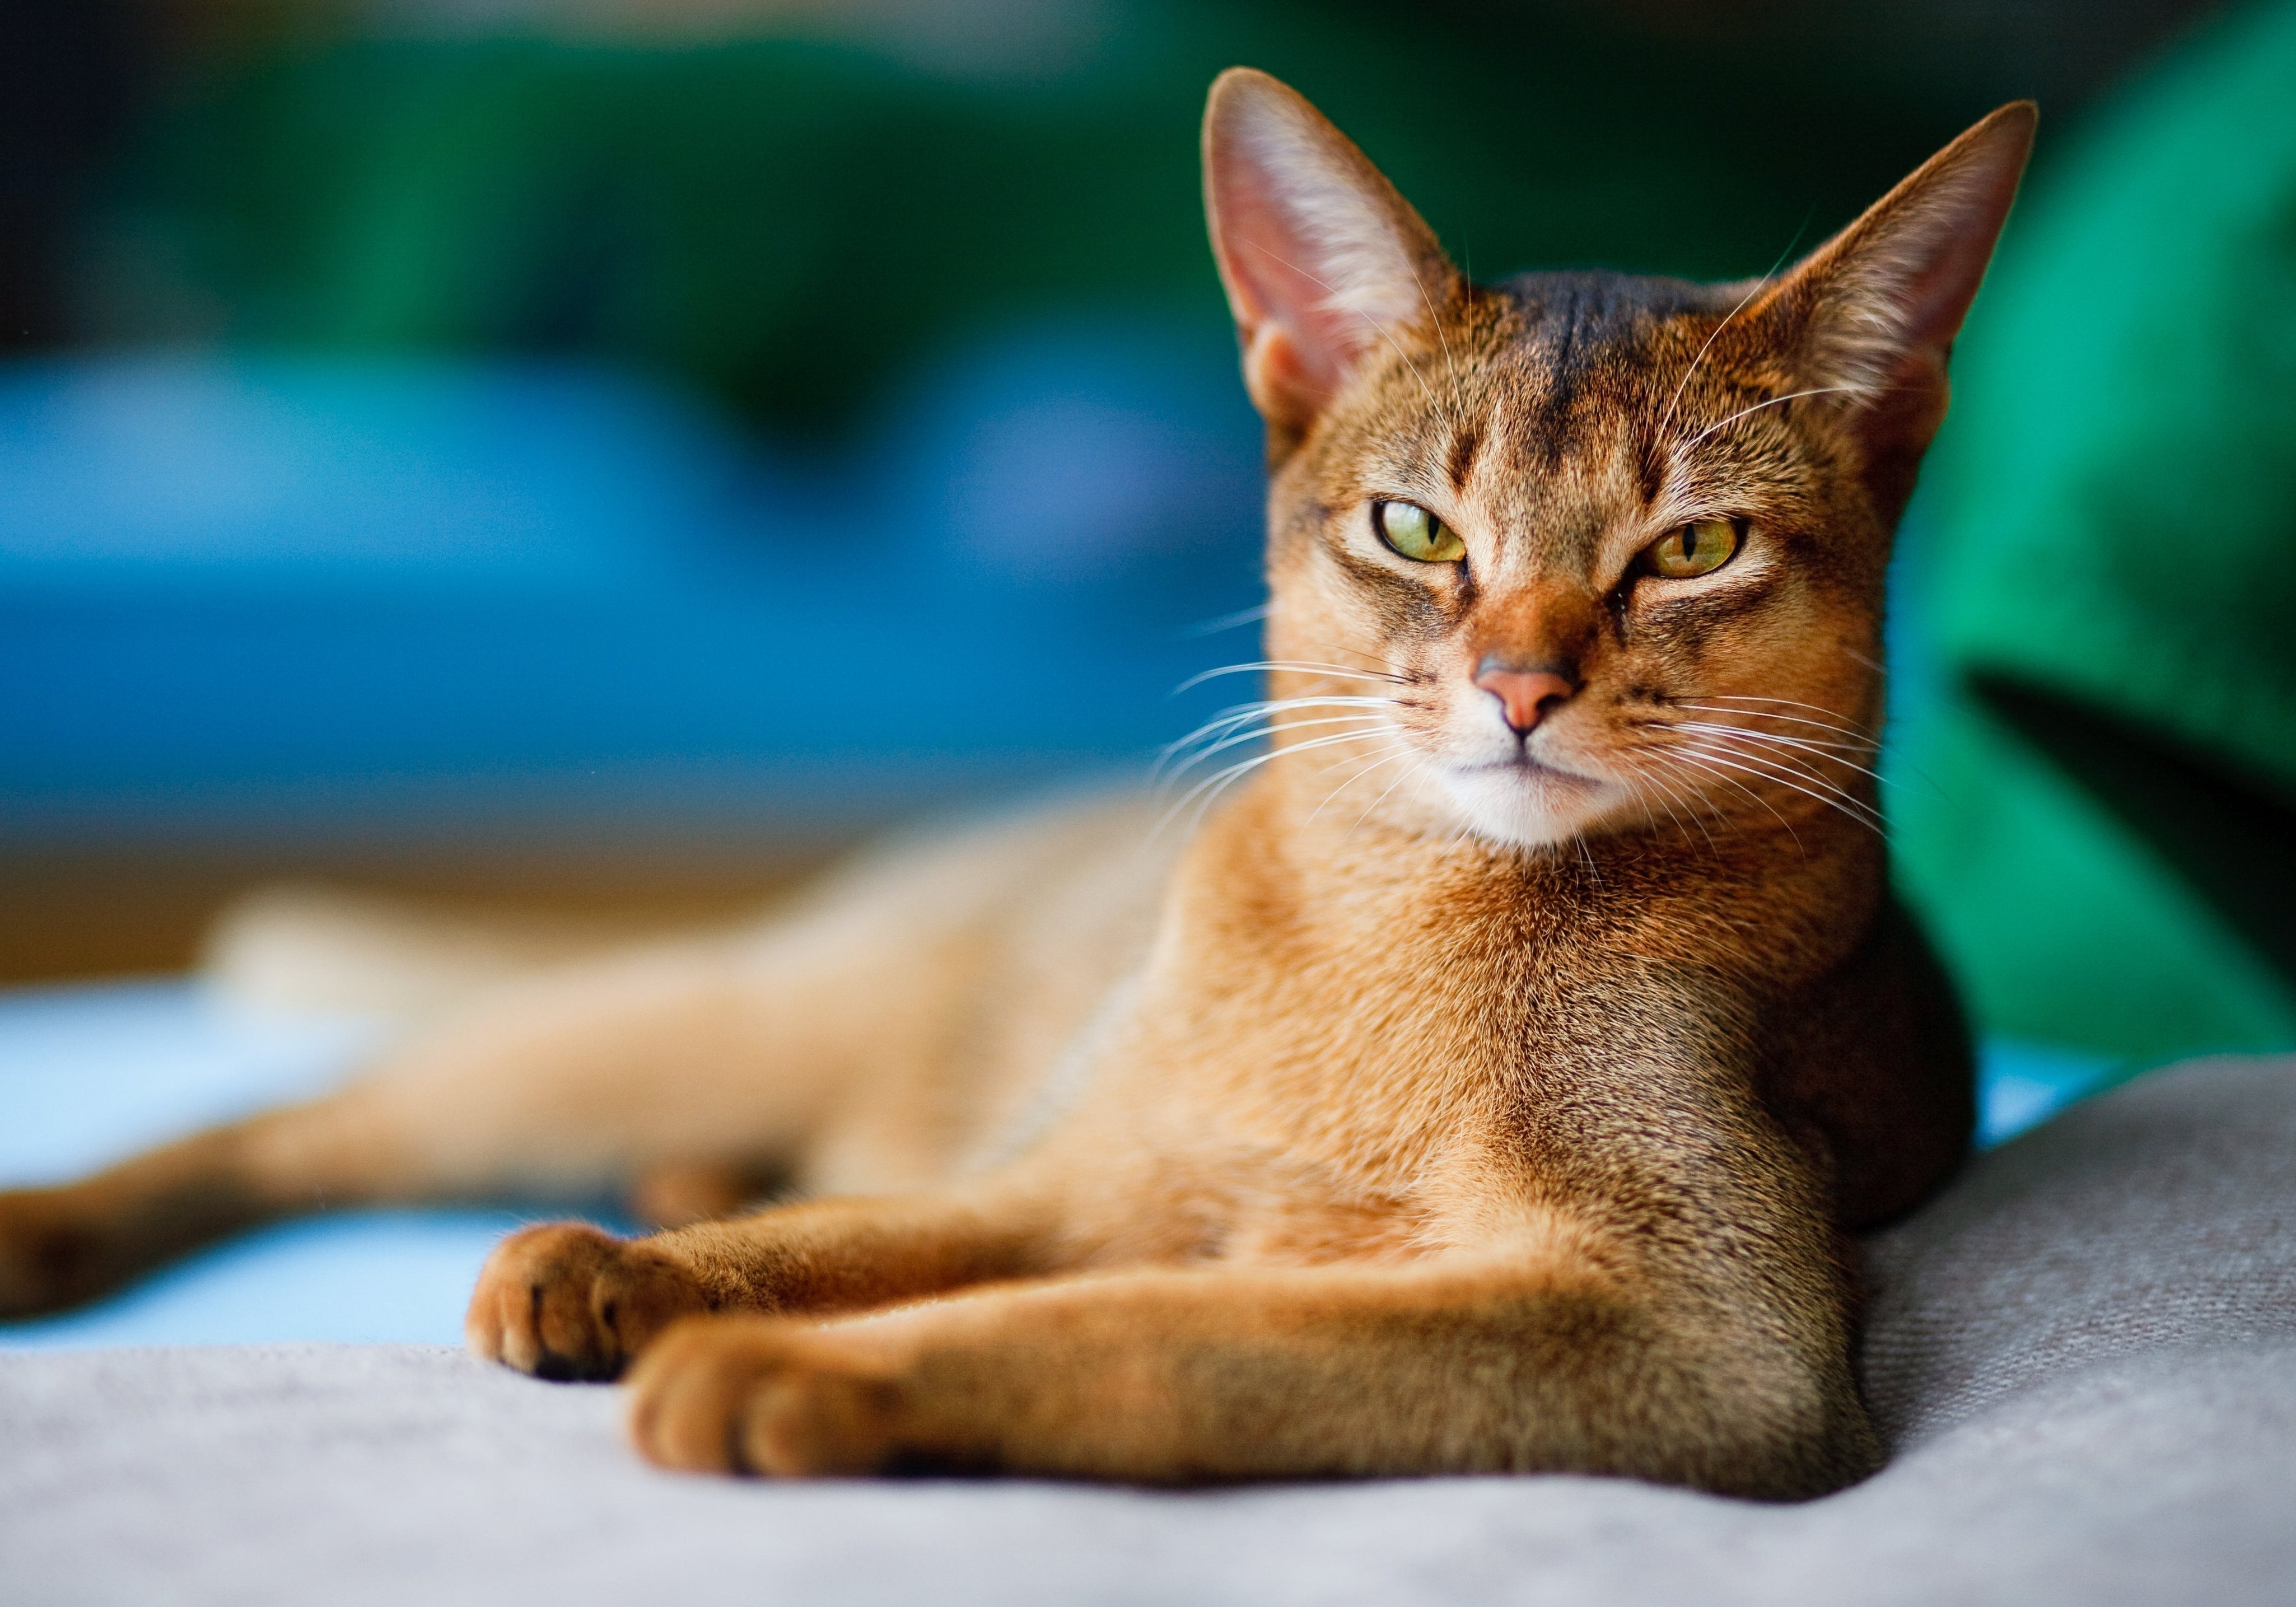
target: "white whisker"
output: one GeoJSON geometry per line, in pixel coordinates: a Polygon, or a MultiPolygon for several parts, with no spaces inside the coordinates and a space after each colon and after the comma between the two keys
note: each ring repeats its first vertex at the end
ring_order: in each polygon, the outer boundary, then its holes
{"type": "Polygon", "coordinates": [[[1192,749],[1201,749],[1180,767],[1189,767],[1206,753],[1227,744],[1222,740],[1258,722],[1272,722],[1281,714],[1319,709],[1384,709],[1392,705],[1389,699],[1333,696],[1276,700],[1244,704],[1226,710],[1161,749],[1151,770],[1152,780],[1163,774],[1168,767],[1192,749]]]}
{"type": "Polygon", "coordinates": [[[1200,781],[1168,810],[1154,829],[1157,832],[1192,801],[1210,789],[1211,794],[1195,814],[1198,824],[1222,790],[1242,776],[1279,758],[1353,742],[1370,741],[1388,734],[1381,729],[1323,735],[1290,744],[1234,764],[1200,781]]]}
{"type": "Polygon", "coordinates": [[[1738,790],[1757,803],[1767,808],[1785,830],[1800,849],[1801,846],[1798,836],[1792,825],[1769,800],[1709,762],[1707,756],[1685,752],[1671,754],[1668,757],[1673,762],[1703,770],[1738,790]]]}
{"type": "Polygon", "coordinates": [[[1357,769],[1326,794],[1303,823],[1303,827],[1313,823],[1331,802],[1365,776],[1387,765],[1411,756],[1408,747],[1398,738],[1395,745],[1395,750],[1377,755],[1357,769]]]}
{"type": "Polygon", "coordinates": [[[1174,689],[1173,695],[1177,696],[1209,681],[1226,676],[1271,670],[1285,670],[1401,685],[1412,684],[1406,677],[1390,673],[1375,673],[1309,661],[1281,660],[1261,660],[1224,666],[1201,672],[1189,677],[1174,689]]]}
{"type": "MultiPolygon", "coordinates": [[[[1700,819],[1695,805],[1695,794],[1686,799],[1660,776],[1630,760],[1630,767],[1636,777],[1658,789],[1660,804],[1688,842],[1688,829],[1676,808],[1677,802],[1681,803],[1707,840],[1710,852],[1719,858],[1718,848],[1703,819],[1700,819]]],[[[1649,756],[1655,761],[1663,762],[1666,756],[1653,753],[1649,756]]]]}
{"type": "MultiPolygon", "coordinates": [[[[1800,737],[1764,730],[1759,727],[1690,720],[1667,723],[1678,729],[1724,732],[1800,745],[1815,752],[1874,756],[1881,744],[1862,737],[1852,741],[1833,741],[1814,736],[1800,737]]],[[[1798,722],[1818,730],[1831,730],[1816,722],[1798,722]]],[[[1736,710],[1711,710],[1707,712],[1731,714],[1743,713],[1736,710]]]]}
{"type": "Polygon", "coordinates": [[[1439,313],[1415,265],[1412,270],[1414,283],[1429,312],[1431,323],[1443,348],[1445,371],[1450,381],[1449,389],[1451,393],[1450,423],[1455,431],[1464,433],[1465,414],[1459,391],[1459,376],[1456,364],[1439,313]]]}
{"type": "MultiPolygon", "coordinates": [[[[1700,694],[1715,702],[1728,704],[1752,704],[1799,709],[1828,717],[1834,729],[1849,734],[1866,734],[1857,724],[1840,713],[1824,706],[1788,699],[1713,693],[1700,694]]],[[[1795,717],[1783,715],[1763,715],[1762,717],[1786,719],[1795,717]]],[[[1685,702],[1682,706],[1691,708],[1702,708],[1705,705],[1685,702]]],[[[1711,709],[1710,712],[1733,712],[1733,710],[1711,709]]]]}
{"type": "Polygon", "coordinates": [[[1838,744],[1824,743],[1732,726],[1697,722],[1685,722],[1678,728],[1721,737],[1729,740],[1790,749],[1816,754],[1823,762],[1841,765],[1884,784],[1896,784],[1877,770],[1841,756],[1838,744]]]}
{"type": "MultiPolygon", "coordinates": [[[[1394,779],[1358,816],[1349,827],[1349,838],[1364,823],[1404,781],[1410,779],[1412,772],[1407,770],[1394,779]]],[[[1398,758],[1415,762],[1418,756],[1406,747],[1403,750],[1381,763],[1390,763],[1398,758]]],[[[1350,778],[1350,784],[1367,772],[1359,772],[1357,775],[1350,778]]]]}
{"type": "Polygon", "coordinates": [[[1394,700],[1383,697],[1349,695],[1319,695],[1284,699],[1256,701],[1226,708],[1192,732],[1159,750],[1167,755],[1177,753],[1198,740],[1276,713],[1311,708],[1385,708],[1394,706],[1394,700]]]}
{"type": "Polygon", "coordinates": [[[1716,432],[1757,412],[1807,397],[1859,390],[1859,386],[1830,386],[1806,389],[1770,398],[1734,413],[1691,438],[1677,450],[1685,453],[1716,432]]]}
{"type": "Polygon", "coordinates": [[[1175,781],[1213,754],[1233,747],[1260,740],[1275,734],[1314,727],[1344,725],[1385,724],[1382,717],[1372,713],[1294,721],[1233,734],[1198,751],[1168,772],[1166,779],[1175,781]]]}
{"type": "Polygon", "coordinates": [[[1746,294],[1710,334],[1678,382],[1655,434],[1662,442],[1686,385],[1701,366],[1715,341],[1746,307],[1765,290],[1799,242],[1803,230],[1799,229],[1769,268],[1751,284],[1746,294]]]}
{"type": "Polygon", "coordinates": [[[1246,625],[1266,619],[1272,611],[1273,603],[1264,603],[1256,606],[1214,618],[1184,628],[1179,634],[1185,639],[1194,639],[1218,634],[1246,625]]]}
{"type": "Polygon", "coordinates": [[[1802,794],[1881,832],[1883,824],[1877,811],[1842,790],[1830,785],[1818,776],[1757,754],[1741,753],[1735,759],[1702,747],[1694,758],[1735,769],[1802,794]],[[1797,776],[1824,791],[1815,791],[1792,778],[1797,776]]]}

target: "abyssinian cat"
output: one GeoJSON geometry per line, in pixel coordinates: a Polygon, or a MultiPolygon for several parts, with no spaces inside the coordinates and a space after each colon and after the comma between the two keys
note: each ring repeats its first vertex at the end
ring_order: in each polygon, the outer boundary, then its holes
{"type": "Polygon", "coordinates": [[[1882,1454],[1854,1378],[1854,1230],[1907,1209],[1956,1167],[1972,1132],[1971,1058],[1948,987],[1889,892],[1867,765],[1882,712],[1880,624],[1890,534],[1947,402],[1946,357],[2016,189],[2036,119],[2030,104],[1996,111],[1790,272],[1722,286],[1577,272],[1471,285],[1371,163],[1294,92],[1242,69],[1214,86],[1204,127],[1210,228],[1272,462],[1265,700],[1209,731],[1207,746],[1266,728],[1274,746],[1182,846],[1139,800],[1097,801],[877,857],[769,922],[611,955],[504,985],[406,1039],[343,1093],[191,1138],[73,1185],[0,1197],[0,1304],[19,1314],[78,1300],[204,1238],[314,1205],[630,1188],[729,1208],[731,1181],[775,1162],[811,1198],[625,1241],[575,1223],[524,1229],[492,1255],[468,1311],[472,1349],[544,1378],[627,1379],[637,1447],[666,1466],[797,1475],[939,1468],[1152,1481],[1542,1470],[1628,1475],[1767,1497],[1810,1496],[1866,1474],[1882,1454]]]}

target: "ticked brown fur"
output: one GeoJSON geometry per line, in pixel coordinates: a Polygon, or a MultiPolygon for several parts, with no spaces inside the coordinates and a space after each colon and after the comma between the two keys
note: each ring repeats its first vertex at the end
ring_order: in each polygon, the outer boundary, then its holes
{"type": "Polygon", "coordinates": [[[184,1142],[70,1187],[0,1197],[0,1304],[20,1312],[84,1297],[202,1237],[324,1200],[367,1202],[622,1185],[710,1209],[769,1164],[816,1198],[624,1242],[575,1224],[515,1234],[488,1262],[469,1312],[473,1350],[547,1377],[627,1378],[638,1448],[670,1467],[792,1475],[944,1468],[1152,1481],[1502,1471],[1616,1473],[1773,1498],[1813,1496],[1863,1475],[1882,1454],[1854,1380],[1850,1232],[1911,1208],[1957,1163],[1972,1122],[1968,1048],[1949,991],[1918,934],[1890,903],[1868,770],[1881,715],[1881,590],[1891,530],[1945,404],[1944,360],[2014,191],[2034,120],[2021,105],[1988,118],[1805,263],[1779,278],[1723,287],[1575,274],[1470,286],[1368,161],[1290,90],[1242,70],[1214,87],[1205,151],[1213,236],[1271,454],[1267,704],[1207,732],[1205,749],[1267,724],[1275,745],[1190,837],[1128,799],[1073,806],[879,857],[772,922],[604,957],[495,988],[406,1042],[345,1094],[184,1142]],[[1654,569],[1654,544],[1701,521],[1734,532],[1728,561],[1689,578],[1654,569]],[[1396,507],[1422,509],[1463,545],[1439,562],[1382,538],[1396,507]]]}

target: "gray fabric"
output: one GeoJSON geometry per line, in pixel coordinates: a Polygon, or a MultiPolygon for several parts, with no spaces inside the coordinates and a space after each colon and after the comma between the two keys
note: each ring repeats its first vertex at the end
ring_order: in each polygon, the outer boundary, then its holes
{"type": "Polygon", "coordinates": [[[1169,1495],[1013,1482],[767,1486],[671,1477],[644,1469],[619,1445],[618,1391],[537,1384],[432,1349],[303,1346],[29,1354],[0,1358],[0,1599],[9,1603],[2283,1603],[2296,1594],[2296,1061],[2223,1061],[2156,1074],[1980,1160],[1943,1200],[1871,1244],[1870,1390],[1898,1448],[1890,1467],[1862,1486],[1800,1507],[1765,1507],[1623,1482],[1569,1479],[1456,1480],[1169,1495]]]}

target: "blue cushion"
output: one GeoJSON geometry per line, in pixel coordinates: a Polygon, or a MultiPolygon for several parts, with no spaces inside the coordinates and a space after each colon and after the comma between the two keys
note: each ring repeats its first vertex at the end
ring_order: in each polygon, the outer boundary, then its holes
{"type": "Polygon", "coordinates": [[[13,836],[431,831],[475,824],[709,826],[808,832],[1087,767],[1135,762],[1234,690],[1230,682],[1175,704],[1170,689],[1199,668],[1254,655],[1252,632],[1207,640],[1188,627],[1256,603],[1262,489],[1257,430],[1224,352],[1119,324],[1025,332],[955,356],[925,376],[849,448],[778,455],[743,439],[692,403],[622,373],[559,364],[175,354],[15,363],[0,375],[0,817],[13,836]]]}

